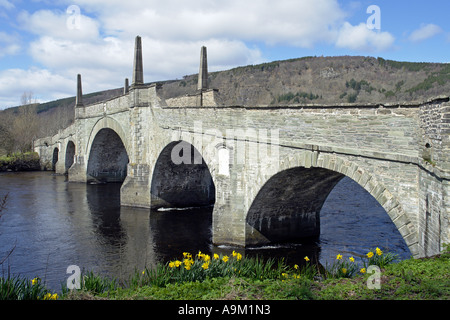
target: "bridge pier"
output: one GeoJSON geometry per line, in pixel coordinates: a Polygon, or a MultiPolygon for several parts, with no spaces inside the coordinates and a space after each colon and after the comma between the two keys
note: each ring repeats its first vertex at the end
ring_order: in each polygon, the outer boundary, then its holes
{"type": "Polygon", "coordinates": [[[246,243],[245,228],[245,217],[247,212],[245,195],[245,191],[238,185],[236,177],[237,173],[236,171],[231,171],[230,176],[222,175],[216,175],[215,179],[216,193],[216,200],[214,206],[212,217],[212,242],[216,245],[233,245],[245,247],[246,243]]]}
{"type": "Polygon", "coordinates": [[[127,176],[121,187],[120,197],[120,201],[121,205],[126,206],[149,208],[151,204],[150,197],[150,184],[149,180],[150,174],[150,167],[146,164],[138,164],[132,163],[128,165],[127,172],[127,176]]]}
{"type": "Polygon", "coordinates": [[[75,155],[75,160],[71,167],[70,167],[68,171],[69,181],[74,182],[82,182],[86,183],[87,181],[86,166],[84,160],[84,156],[80,155],[75,155]]]}

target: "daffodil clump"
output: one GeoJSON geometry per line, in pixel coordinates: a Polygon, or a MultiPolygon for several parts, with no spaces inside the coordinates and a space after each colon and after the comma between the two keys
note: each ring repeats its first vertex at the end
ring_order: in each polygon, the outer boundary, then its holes
{"type": "Polygon", "coordinates": [[[390,254],[384,254],[378,247],[366,255],[367,259],[361,268],[352,256],[344,258],[342,254],[337,254],[336,259],[331,266],[326,266],[323,273],[320,273],[320,269],[317,264],[313,264],[308,256],[304,257],[305,263],[300,266],[296,264],[292,266],[286,265],[283,259],[263,259],[259,257],[251,258],[244,258],[242,254],[233,250],[230,254],[219,254],[215,253],[211,255],[199,251],[196,255],[185,251],[180,258],[168,262],[164,264],[159,264],[154,268],[149,269],[147,268],[135,276],[131,281],[132,286],[149,285],[154,285],[163,287],[170,283],[193,281],[203,281],[208,278],[227,277],[240,277],[249,278],[257,280],[274,279],[288,280],[289,279],[314,279],[319,273],[322,277],[329,278],[349,278],[358,273],[365,273],[368,266],[372,264],[381,265],[391,262],[397,256],[390,254]]]}
{"type": "Polygon", "coordinates": [[[230,254],[219,254],[215,253],[211,255],[199,251],[196,255],[185,251],[179,259],[170,261],[165,264],[158,264],[156,268],[142,270],[138,277],[135,276],[131,283],[138,285],[154,285],[163,287],[169,283],[192,281],[202,281],[208,278],[227,277],[244,277],[261,280],[270,279],[286,279],[290,277],[299,278],[302,270],[297,265],[290,267],[285,264],[284,260],[264,259],[258,257],[252,258],[244,258],[242,254],[233,250],[230,254]]]}
{"type": "Polygon", "coordinates": [[[353,255],[348,258],[343,259],[345,258],[341,254],[337,254],[335,262],[330,266],[332,267],[327,267],[327,273],[328,277],[341,278],[349,278],[356,274],[358,271],[358,266],[353,255]]]}
{"type": "Polygon", "coordinates": [[[389,264],[397,260],[398,256],[395,254],[389,252],[387,253],[383,252],[378,246],[375,250],[370,250],[366,255],[367,259],[364,260],[364,264],[365,268],[371,265],[375,265],[381,268],[383,268],[389,264]]]}
{"type": "Polygon", "coordinates": [[[201,281],[210,276],[210,278],[229,275],[240,272],[242,265],[241,261],[243,255],[235,251],[232,252],[231,256],[225,255],[220,255],[216,253],[211,256],[200,251],[194,255],[188,252],[183,253],[182,259],[168,262],[164,271],[164,276],[170,277],[169,280],[182,281],[194,281],[199,280],[201,281]]]}
{"type": "Polygon", "coordinates": [[[362,259],[363,265],[362,269],[355,261],[355,259],[352,255],[348,259],[343,257],[341,253],[337,254],[335,262],[331,266],[327,267],[327,273],[329,277],[340,278],[349,278],[358,273],[363,274],[367,272],[367,268],[371,265],[375,265],[382,268],[391,263],[397,259],[397,255],[392,253],[385,253],[378,247],[373,250],[371,249],[362,259]]]}
{"type": "Polygon", "coordinates": [[[13,277],[9,278],[0,278],[0,300],[56,300],[59,298],[57,293],[50,293],[48,289],[42,284],[41,279],[37,277],[30,280],[25,278],[13,277]]]}

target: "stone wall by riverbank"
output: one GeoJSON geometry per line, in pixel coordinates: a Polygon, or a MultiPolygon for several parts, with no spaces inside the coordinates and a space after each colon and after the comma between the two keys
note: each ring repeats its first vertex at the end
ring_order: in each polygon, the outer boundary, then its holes
{"type": "Polygon", "coordinates": [[[39,155],[35,152],[27,152],[29,153],[14,154],[10,156],[6,156],[0,157],[0,172],[13,171],[36,171],[41,170],[39,155]]]}

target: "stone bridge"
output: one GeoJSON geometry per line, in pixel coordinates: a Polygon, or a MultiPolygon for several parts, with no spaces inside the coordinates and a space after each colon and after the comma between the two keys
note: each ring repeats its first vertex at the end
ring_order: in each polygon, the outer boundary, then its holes
{"type": "Polygon", "coordinates": [[[450,107],[449,97],[440,97],[419,103],[268,106],[217,105],[218,90],[208,89],[206,48],[202,46],[197,91],[190,95],[168,99],[162,99],[162,87],[156,84],[144,85],[141,38],[137,36],[132,84],[126,78],[123,95],[92,105],[83,105],[80,74],[78,80],[74,123],[54,136],[34,141],[34,150],[40,154],[42,167],[68,176],[69,181],[90,183],[121,182],[121,205],[147,208],[213,206],[212,229],[213,243],[245,246],[296,240],[319,235],[321,208],[331,190],[345,176],[354,180],[379,202],[400,232],[414,257],[428,256],[439,253],[445,243],[449,243],[450,193],[450,107]]]}

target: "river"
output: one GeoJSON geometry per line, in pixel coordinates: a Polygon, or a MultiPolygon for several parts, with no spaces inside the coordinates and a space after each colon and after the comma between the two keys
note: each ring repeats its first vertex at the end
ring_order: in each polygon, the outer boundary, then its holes
{"type": "Polygon", "coordinates": [[[177,258],[184,251],[195,253],[199,251],[226,253],[236,250],[247,256],[282,257],[289,263],[302,263],[304,255],[317,259],[323,264],[332,263],[337,254],[360,256],[376,246],[398,254],[401,259],[410,258],[410,252],[401,236],[384,210],[368,193],[349,178],[344,178],[330,194],[321,211],[321,233],[319,239],[308,243],[286,244],[244,249],[225,246],[216,247],[211,244],[212,207],[199,209],[158,211],[120,206],[120,184],[93,185],[67,182],[67,178],[50,172],[30,172],[14,173],[0,173],[0,197],[8,193],[7,207],[0,219],[0,262],[12,247],[13,252],[1,266],[2,277],[9,273],[30,278],[39,277],[53,290],[60,291],[70,274],[66,273],[68,266],[73,265],[99,274],[125,279],[136,270],[143,270],[145,266],[151,267],[159,262],[177,258]]]}

